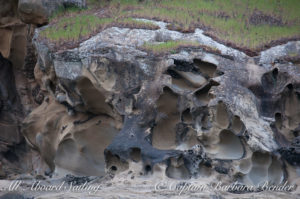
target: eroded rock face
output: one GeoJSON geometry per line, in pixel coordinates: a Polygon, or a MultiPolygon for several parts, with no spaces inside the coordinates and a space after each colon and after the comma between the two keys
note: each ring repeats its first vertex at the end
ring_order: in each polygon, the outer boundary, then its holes
{"type": "MultiPolygon", "coordinates": [[[[0,51],[3,57],[7,58],[12,61],[15,67],[21,68],[23,66],[25,57],[27,53],[27,46],[31,45],[31,34],[36,25],[39,26],[47,24],[49,21],[49,17],[60,9],[62,10],[71,7],[86,8],[86,0],[62,0],[64,1],[56,0],[57,1],[49,0],[12,0],[8,1],[2,0],[0,2],[0,51]],[[30,26],[26,24],[34,24],[30,26]],[[30,42],[28,45],[27,42],[30,42]]],[[[35,54],[30,56],[34,58],[35,54]]]]}
{"type": "Polygon", "coordinates": [[[0,54],[0,111],[0,128],[1,130],[0,139],[3,143],[0,148],[0,151],[6,151],[8,146],[13,145],[21,142],[21,137],[19,129],[19,124],[21,117],[22,113],[22,109],[19,97],[16,90],[15,84],[15,80],[12,65],[9,61],[2,57],[1,52],[0,54]]]}
{"type": "Polygon", "coordinates": [[[63,168],[78,174],[91,175],[98,174],[102,175],[105,167],[104,162],[104,156],[103,152],[105,147],[109,145],[113,138],[118,132],[118,126],[117,121],[107,115],[83,114],[77,113],[76,116],[69,116],[66,112],[66,107],[51,98],[44,101],[43,104],[33,111],[24,122],[23,133],[29,142],[31,146],[36,147],[40,153],[44,161],[48,164],[49,168],[48,173],[54,171],[55,165],[63,168]]]}
{"type": "MultiPolygon", "coordinates": [[[[157,22],[161,30],[141,30],[121,28],[110,28],[82,43],[75,49],[60,51],[53,51],[48,43],[39,40],[37,31],[34,42],[38,55],[37,64],[35,68],[35,78],[45,96],[41,105],[30,114],[24,121],[22,130],[27,140],[33,148],[37,150],[49,168],[47,173],[58,172],[62,170],[84,175],[102,175],[105,171],[116,173],[130,169],[132,165],[139,164],[139,172],[145,175],[154,174],[159,166],[168,178],[187,179],[215,175],[230,181],[236,180],[246,184],[256,185],[265,181],[278,184],[286,180],[296,180],[291,175],[297,171],[299,164],[298,134],[300,120],[298,106],[300,102],[299,97],[300,69],[298,65],[285,61],[274,64],[271,51],[265,52],[259,57],[251,58],[240,52],[211,41],[198,30],[193,34],[185,34],[166,30],[163,22],[157,22]],[[154,56],[138,49],[144,41],[155,42],[158,34],[162,35],[169,34],[169,38],[196,40],[219,49],[221,54],[213,54],[200,49],[183,48],[179,53],[154,56]],[[69,162],[64,161],[68,156],[69,162]]],[[[296,43],[281,47],[281,51],[290,50],[290,45],[298,45],[296,43]]],[[[298,48],[292,48],[296,53],[300,53],[298,48]]]]}
{"type": "Polygon", "coordinates": [[[26,143],[24,138],[20,132],[21,124],[25,116],[35,108],[41,100],[43,95],[38,84],[34,82],[33,68],[34,68],[36,60],[35,49],[34,49],[31,41],[35,27],[31,25],[24,24],[19,17],[21,15],[18,11],[18,0],[13,0],[11,1],[0,1],[0,66],[1,70],[0,79],[0,115],[1,119],[0,130],[0,150],[1,178],[16,174],[32,171],[32,168],[36,161],[33,159],[38,159],[38,155],[31,153],[26,143]]]}
{"type": "Polygon", "coordinates": [[[49,17],[60,8],[73,7],[77,7],[82,8],[86,7],[86,1],[84,0],[31,0],[19,0],[18,5],[18,10],[21,19],[24,23],[31,24],[41,25],[46,24],[49,22],[49,17]]]}
{"type": "Polygon", "coordinates": [[[19,1],[15,0],[10,1],[2,0],[0,2],[1,7],[0,12],[0,24],[3,25],[15,23],[17,21],[19,21],[17,15],[17,6],[18,2],[19,1]]]}
{"type": "Polygon", "coordinates": [[[0,52],[0,179],[6,178],[10,175],[23,173],[28,172],[32,170],[32,166],[31,162],[32,154],[26,153],[30,151],[20,130],[21,124],[24,117],[24,111],[22,103],[19,93],[15,84],[16,79],[15,78],[14,70],[11,62],[3,57],[0,52]]]}

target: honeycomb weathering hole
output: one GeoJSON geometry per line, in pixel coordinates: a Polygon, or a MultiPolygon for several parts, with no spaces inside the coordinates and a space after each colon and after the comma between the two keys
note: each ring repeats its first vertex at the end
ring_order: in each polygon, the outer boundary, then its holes
{"type": "Polygon", "coordinates": [[[112,110],[110,106],[105,102],[105,97],[100,91],[95,88],[91,81],[87,78],[83,78],[78,82],[77,87],[80,93],[85,105],[89,111],[96,114],[103,113],[110,115],[112,115],[112,110]]]}
{"type": "Polygon", "coordinates": [[[272,159],[272,163],[268,170],[268,177],[270,182],[273,183],[278,184],[282,182],[284,178],[284,174],[281,163],[274,157],[272,159]]]}
{"type": "Polygon", "coordinates": [[[117,167],[115,166],[111,166],[110,170],[111,168],[111,171],[117,171],[117,167]]]}
{"type": "Polygon", "coordinates": [[[243,123],[240,119],[240,117],[236,116],[234,116],[232,122],[232,127],[231,127],[235,134],[239,134],[243,132],[242,131],[246,128],[245,127],[243,123]]]}
{"type": "Polygon", "coordinates": [[[218,153],[216,154],[216,158],[221,159],[241,159],[244,155],[244,148],[240,139],[235,134],[228,130],[223,130],[220,134],[220,141],[218,145],[218,153]]]}
{"type": "Polygon", "coordinates": [[[192,123],[193,121],[192,114],[191,116],[190,109],[185,109],[187,110],[183,111],[182,116],[182,121],[186,123],[192,123]]]}
{"type": "Polygon", "coordinates": [[[194,93],[196,97],[203,105],[207,105],[209,102],[213,97],[214,96],[209,93],[211,88],[214,86],[218,86],[219,84],[219,83],[212,81],[209,82],[209,83],[199,89],[194,93]]]}
{"type": "Polygon", "coordinates": [[[169,166],[166,171],[166,175],[171,178],[176,179],[189,179],[190,177],[190,175],[188,169],[183,165],[182,165],[179,167],[169,166]]]}
{"type": "Polygon", "coordinates": [[[287,87],[289,90],[293,90],[293,84],[288,84],[287,87]]]}
{"type": "Polygon", "coordinates": [[[190,174],[188,170],[185,166],[182,158],[177,159],[175,158],[171,158],[170,161],[169,165],[166,170],[166,174],[169,178],[178,179],[190,179],[190,174]]]}
{"type": "Polygon", "coordinates": [[[163,93],[159,98],[157,102],[157,108],[160,113],[163,113],[167,115],[170,114],[174,114],[178,113],[177,108],[178,99],[178,95],[173,92],[169,87],[165,87],[164,86],[163,93]]]}
{"type": "Polygon", "coordinates": [[[145,172],[148,173],[152,172],[152,168],[151,165],[146,165],[145,168],[145,172]]]}
{"type": "Polygon", "coordinates": [[[172,77],[172,86],[176,89],[193,91],[194,90],[198,87],[201,87],[201,85],[205,84],[206,80],[205,78],[198,74],[198,75],[191,72],[187,72],[177,71],[170,69],[166,72],[172,77]]]}
{"type": "Polygon", "coordinates": [[[215,71],[216,73],[217,66],[211,63],[207,62],[197,59],[196,60],[195,58],[194,63],[201,73],[208,77],[209,78],[211,78],[215,76],[215,71]]]}
{"type": "Polygon", "coordinates": [[[230,122],[228,112],[225,104],[221,101],[220,101],[217,106],[216,121],[221,128],[225,129],[229,126],[230,122]]]}
{"type": "Polygon", "coordinates": [[[287,73],[280,71],[276,68],[274,70],[266,73],[261,77],[261,85],[265,93],[272,93],[281,92],[284,87],[285,87],[287,82],[289,81],[290,77],[287,73]]]}
{"type": "Polygon", "coordinates": [[[172,90],[165,86],[164,91],[164,92],[160,97],[157,102],[157,107],[158,113],[161,117],[158,120],[155,127],[154,127],[152,135],[152,144],[155,148],[162,149],[175,149],[176,147],[176,124],[180,122],[180,114],[178,110],[177,109],[177,105],[178,97],[172,90]]]}
{"type": "Polygon", "coordinates": [[[152,144],[155,148],[162,149],[175,149],[176,147],[176,123],[177,125],[180,121],[180,119],[179,114],[177,115],[173,115],[169,116],[165,119],[160,121],[154,129],[153,131],[152,138],[152,144]]]}
{"type": "Polygon", "coordinates": [[[280,113],[275,113],[275,124],[277,129],[281,129],[282,125],[282,114],[280,113]]]}
{"type": "Polygon", "coordinates": [[[272,72],[274,78],[276,79],[278,75],[278,68],[275,68],[272,72]]]}
{"type": "Polygon", "coordinates": [[[69,138],[60,142],[55,158],[55,162],[59,167],[73,171],[75,173],[86,175],[94,175],[96,174],[101,175],[105,173],[105,158],[103,153],[106,147],[110,144],[114,137],[118,132],[114,125],[114,121],[110,117],[99,116],[87,121],[81,125],[77,126],[70,133],[69,138]],[[101,122],[99,125],[99,120],[101,122]],[[68,161],[66,162],[66,158],[68,161]]]}
{"type": "Polygon", "coordinates": [[[120,159],[121,158],[117,155],[112,154],[110,151],[107,151],[105,155],[106,167],[108,169],[113,172],[121,172],[129,169],[129,165],[128,162],[125,161],[120,159]]]}
{"type": "Polygon", "coordinates": [[[284,180],[284,172],[281,163],[274,157],[273,157],[266,153],[256,152],[254,152],[251,159],[251,167],[249,172],[244,177],[244,182],[249,183],[254,185],[258,185],[267,181],[270,183],[279,184],[284,180]]]}

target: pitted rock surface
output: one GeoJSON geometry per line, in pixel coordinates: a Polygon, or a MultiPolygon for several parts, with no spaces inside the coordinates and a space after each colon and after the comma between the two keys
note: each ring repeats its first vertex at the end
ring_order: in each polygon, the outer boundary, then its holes
{"type": "MultiPolygon", "coordinates": [[[[48,91],[49,99],[45,108],[39,107],[24,120],[23,133],[30,143],[41,151],[41,155],[53,172],[63,169],[70,170],[75,173],[87,175],[100,175],[105,172],[117,173],[131,169],[132,161],[142,165],[140,172],[146,175],[155,173],[156,166],[164,164],[166,177],[177,179],[188,179],[208,175],[212,172],[218,175],[226,174],[231,180],[238,180],[242,183],[254,185],[266,181],[280,183],[289,178],[289,169],[284,165],[293,163],[298,150],[288,148],[297,135],[300,120],[298,107],[299,99],[300,67],[290,62],[273,62],[286,50],[291,50],[291,45],[299,45],[295,42],[262,52],[260,56],[252,58],[238,51],[217,43],[204,35],[198,30],[193,34],[186,34],[167,30],[164,22],[154,22],[162,28],[158,30],[147,30],[110,27],[80,44],[78,48],[60,51],[56,51],[48,44],[39,39],[37,30],[34,39],[34,44],[39,53],[35,71],[40,74],[41,88],[48,91]],[[219,49],[221,54],[210,53],[201,48],[183,48],[178,53],[155,56],[139,49],[143,42],[156,42],[157,34],[166,35],[171,38],[192,40],[219,49]],[[62,158],[71,154],[75,157],[73,167],[63,164],[62,158]],[[59,110],[53,106],[60,107],[60,113],[53,113],[54,118],[49,117],[49,110],[59,110]],[[92,169],[86,172],[86,161],[92,169]],[[42,146],[49,146],[44,154],[42,146]],[[40,124],[47,120],[46,127],[40,124]],[[47,119],[40,117],[48,113],[47,119]],[[100,125],[97,131],[94,125],[100,125]],[[280,153],[288,157],[281,158],[280,153]],[[87,159],[83,163],[80,159],[87,159]]],[[[299,48],[292,48],[298,52],[299,48]]]]}

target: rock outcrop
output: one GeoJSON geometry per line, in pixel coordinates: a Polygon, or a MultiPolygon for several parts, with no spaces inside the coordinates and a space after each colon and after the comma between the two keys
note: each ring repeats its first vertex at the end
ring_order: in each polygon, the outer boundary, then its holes
{"type": "MultiPolygon", "coordinates": [[[[157,165],[165,165],[165,173],[169,178],[184,179],[205,176],[214,171],[218,175],[226,175],[228,179],[238,180],[242,183],[256,185],[265,181],[278,184],[286,180],[293,181],[294,177],[288,175],[298,168],[298,149],[292,149],[290,145],[298,139],[299,121],[299,100],[300,70],[298,65],[285,61],[275,63],[270,49],[260,56],[252,58],[238,51],[217,43],[205,36],[198,30],[193,34],[185,34],[167,30],[164,23],[151,21],[161,27],[159,30],[149,30],[118,28],[110,28],[82,43],[78,48],[61,51],[54,51],[49,44],[39,39],[39,29],[36,33],[34,43],[39,54],[35,72],[36,78],[47,95],[41,106],[28,115],[23,124],[23,133],[32,147],[39,151],[43,159],[50,168],[49,172],[58,172],[62,170],[69,170],[76,174],[93,175],[101,175],[106,171],[117,173],[131,168],[132,163],[137,163],[142,165],[139,171],[145,174],[154,173],[157,165]],[[144,42],[156,42],[157,34],[166,35],[171,39],[196,41],[201,44],[216,48],[221,54],[210,53],[201,48],[182,48],[178,53],[156,56],[139,49],[144,42]],[[67,156],[73,164],[67,164],[63,161],[67,156]]],[[[300,42],[292,42],[280,47],[282,51],[292,49],[294,53],[300,53],[298,46],[300,42]]]]}
{"type": "Polygon", "coordinates": [[[32,162],[31,158],[35,159],[34,155],[30,154],[24,138],[20,131],[21,124],[25,116],[41,103],[44,99],[44,95],[39,86],[34,80],[34,67],[36,63],[36,52],[32,43],[32,38],[36,25],[41,25],[47,23],[51,14],[61,7],[66,8],[72,6],[84,7],[87,3],[84,1],[52,1],[20,1],[16,0],[8,1],[0,1],[0,94],[0,140],[1,174],[1,178],[7,175],[32,171],[32,162]],[[34,24],[29,25],[25,23],[34,24]]]}
{"type": "MultiPolygon", "coordinates": [[[[0,53],[0,56],[0,85],[1,85],[0,90],[0,114],[1,120],[0,124],[1,128],[1,140],[8,145],[12,145],[20,142],[21,136],[19,130],[19,124],[17,124],[21,121],[16,118],[21,118],[22,112],[22,108],[19,97],[16,90],[13,69],[9,61],[4,59],[0,53]]],[[[5,148],[0,150],[5,152],[5,148]]],[[[5,146],[6,145],[1,145],[1,148],[5,146]]]]}
{"type": "MultiPolygon", "coordinates": [[[[22,158],[33,159],[24,169],[39,177],[71,173],[78,175],[101,176],[108,173],[113,175],[125,171],[129,173],[133,171],[144,176],[154,176],[158,173],[167,178],[176,179],[208,178],[221,179],[227,182],[237,181],[247,185],[257,185],[267,181],[273,184],[279,184],[285,181],[293,183],[299,180],[300,84],[300,69],[299,61],[289,59],[289,55],[300,54],[300,41],[292,42],[266,50],[256,57],[250,57],[240,51],[225,46],[204,35],[202,30],[196,29],[195,33],[187,34],[169,30],[166,23],[141,19],[155,24],[161,28],[156,30],[111,27],[84,41],[76,48],[64,50],[57,50],[52,43],[40,38],[39,33],[45,27],[37,28],[32,39],[34,27],[26,24],[43,25],[47,23],[50,15],[61,6],[72,6],[85,7],[86,1],[35,1],[31,0],[7,1],[0,1],[1,8],[0,31],[0,141],[0,152],[6,165],[15,161],[20,162],[22,158]],[[199,43],[201,47],[184,47],[175,52],[156,55],[141,48],[144,43],[158,43],[170,40],[190,41],[199,43]],[[210,53],[205,46],[216,51],[210,53]],[[14,160],[7,158],[17,156],[14,160]]],[[[0,178],[3,174],[2,165],[0,161],[0,178]]]]}

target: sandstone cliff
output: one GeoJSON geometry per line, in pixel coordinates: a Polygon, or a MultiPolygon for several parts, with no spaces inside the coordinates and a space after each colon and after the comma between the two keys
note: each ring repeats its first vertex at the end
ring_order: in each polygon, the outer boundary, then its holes
{"type": "MultiPolygon", "coordinates": [[[[59,49],[51,41],[43,39],[39,34],[48,26],[36,27],[46,24],[51,13],[60,6],[52,3],[54,10],[42,11],[49,2],[21,1],[1,2],[1,13],[0,28],[0,95],[0,144],[2,175],[6,178],[12,178],[12,167],[19,173],[30,172],[34,177],[53,178],[70,174],[84,176],[122,175],[126,174],[132,178],[140,176],[150,179],[174,179],[179,180],[200,179],[209,181],[220,180],[229,183],[236,181],[248,185],[256,185],[267,181],[274,184],[279,184],[287,181],[291,184],[299,184],[300,82],[300,64],[298,59],[291,59],[291,55],[300,55],[300,41],[293,41],[264,50],[257,56],[251,57],[242,52],[219,43],[204,34],[202,30],[196,29],[194,33],[184,33],[167,29],[167,23],[160,21],[136,19],[154,24],[160,28],[154,30],[120,27],[111,27],[101,31],[73,48],[59,49]],[[179,41],[197,42],[198,47],[183,46],[176,51],[158,54],[143,49],[143,43],[157,43],[170,40],[179,41]]],[[[69,1],[83,8],[86,2],[69,1]]]]}

